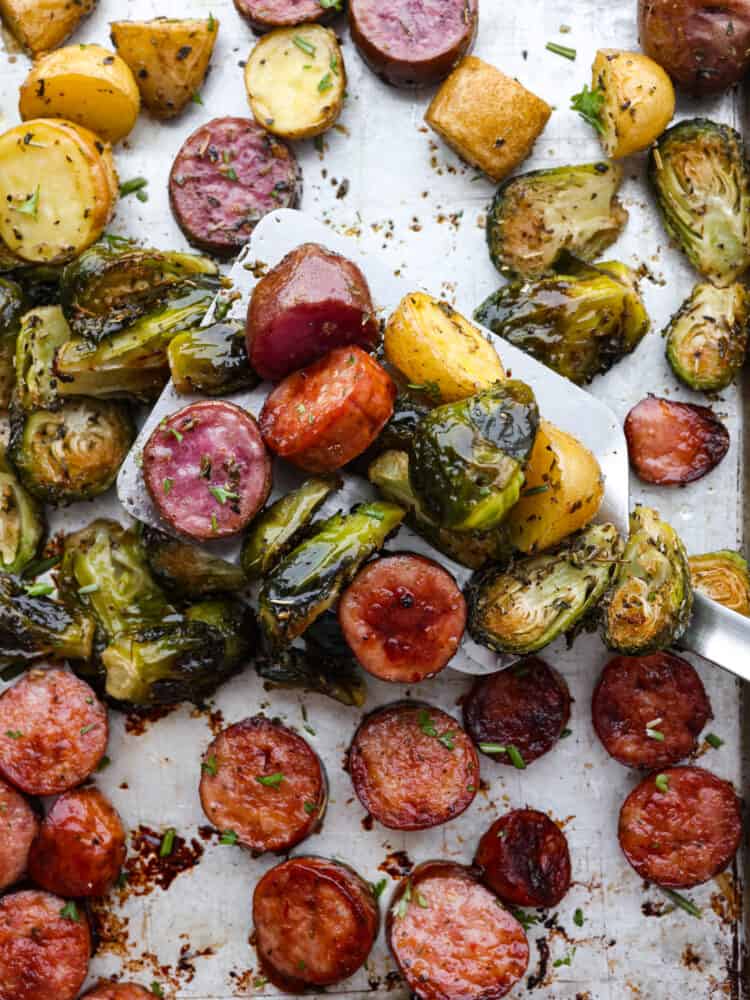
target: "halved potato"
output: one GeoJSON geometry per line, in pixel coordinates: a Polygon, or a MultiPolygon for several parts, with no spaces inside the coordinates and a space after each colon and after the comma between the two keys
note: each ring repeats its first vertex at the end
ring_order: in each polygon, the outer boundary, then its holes
{"type": "Polygon", "coordinates": [[[336,121],[343,107],[346,78],[342,54],[334,32],[319,25],[309,24],[272,31],[259,40],[249,57],[245,69],[245,85],[251,109],[258,123],[275,135],[291,139],[301,139],[315,136],[329,129],[336,121]]]}
{"type": "Polygon", "coordinates": [[[19,43],[33,55],[48,51],[57,47],[73,32],[83,18],[91,12],[95,5],[95,0],[0,0],[0,16],[19,43]]]}
{"type": "Polygon", "coordinates": [[[133,128],[140,108],[140,96],[136,82],[129,67],[119,56],[100,46],[90,44],[68,46],[46,54],[36,61],[20,90],[19,109],[22,120],[45,117],[63,118],[81,125],[110,142],[115,142],[127,135],[133,128]]]}
{"type": "Polygon", "coordinates": [[[158,119],[169,119],[179,114],[201,88],[206,75],[218,32],[219,22],[212,15],[207,19],[171,19],[162,17],[147,21],[120,21],[111,23],[111,39],[119,55],[132,70],[144,105],[158,119]]]}
{"type": "Polygon", "coordinates": [[[665,130],[675,112],[675,91],[669,76],[656,62],[641,53],[609,49],[604,49],[597,52],[592,68],[592,89],[604,95],[599,115],[601,144],[609,157],[620,158],[649,147],[665,130]]]}
{"type": "Polygon", "coordinates": [[[98,239],[111,216],[118,193],[117,178],[110,147],[85,128],[65,120],[41,118],[13,127],[0,135],[0,238],[14,254],[28,262],[62,262],[72,258],[98,239]]]}

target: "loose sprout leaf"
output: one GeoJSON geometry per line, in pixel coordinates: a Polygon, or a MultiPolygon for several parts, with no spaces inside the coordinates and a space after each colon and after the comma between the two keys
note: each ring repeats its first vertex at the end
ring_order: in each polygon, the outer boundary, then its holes
{"type": "Polygon", "coordinates": [[[717,749],[724,745],[724,740],[720,738],[720,737],[713,733],[706,734],[705,740],[712,748],[717,749]]]}

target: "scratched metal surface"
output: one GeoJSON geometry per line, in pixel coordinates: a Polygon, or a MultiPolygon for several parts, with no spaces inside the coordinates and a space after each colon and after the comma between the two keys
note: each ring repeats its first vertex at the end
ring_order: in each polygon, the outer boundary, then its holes
{"type": "MultiPolygon", "coordinates": [[[[637,778],[607,757],[592,733],[589,704],[593,684],[608,655],[596,637],[584,637],[568,652],[557,643],[547,654],[568,680],[574,699],[570,737],[523,773],[482,759],[483,791],[462,818],[430,832],[404,835],[363,827],[363,814],[340,762],[361,713],[314,695],[265,691],[250,670],[220,689],[208,714],[182,708],[138,732],[113,713],[109,768],[97,777],[133,834],[130,850],[131,888],[115,892],[99,909],[100,944],[90,977],[122,975],[186,1000],[218,1000],[277,992],[258,982],[251,932],[250,902],[254,883],[276,859],[254,859],[201,834],[202,816],[197,795],[200,755],[221,718],[226,725],[261,709],[301,728],[303,704],[315,734],[307,736],[326,762],[332,796],[323,832],[302,848],[348,860],[373,882],[385,876],[380,867],[387,856],[401,849],[414,862],[437,856],[470,861],[477,838],[501,810],[527,804],[546,810],[564,826],[572,851],[574,884],[549,927],[532,926],[531,995],[539,1000],[672,1000],[741,996],[742,937],[738,870],[689,894],[703,910],[702,921],[668,908],[658,890],[645,888],[623,859],[616,841],[616,812],[637,778]],[[175,878],[166,892],[155,883],[166,873],[148,857],[148,831],[159,833],[172,825],[188,843],[174,858],[175,878]],[[572,920],[578,906],[586,919],[579,929],[572,920]]],[[[328,133],[322,154],[310,142],[296,144],[306,181],[302,207],[383,260],[393,270],[470,310],[500,283],[486,256],[482,221],[493,186],[459,161],[421,122],[431,92],[401,93],[383,86],[360,62],[341,19],[339,26],[350,83],[341,129],[328,133]]],[[[569,96],[587,82],[595,47],[636,47],[634,0],[528,0],[524,5],[482,0],[477,52],[558,106],[527,168],[593,160],[600,154],[592,132],[567,109],[569,96]],[[544,51],[547,39],[577,48],[575,63],[544,51]]],[[[122,180],[140,174],[149,177],[149,201],[123,200],[111,229],[162,246],[186,246],[167,209],[166,180],[173,156],[189,132],[214,116],[247,113],[240,65],[255,40],[228,0],[133,0],[115,7],[105,1],[73,39],[106,43],[110,18],[213,13],[221,23],[213,67],[198,103],[175,122],[160,126],[144,116],[115,154],[122,180]]],[[[663,357],[662,326],[690,289],[694,277],[678,253],[667,244],[644,184],[642,156],[628,161],[623,195],[631,220],[610,255],[651,273],[642,288],[654,325],[637,353],[591,387],[621,418],[646,391],[688,399],[694,396],[677,385],[663,357]]],[[[733,388],[714,404],[731,429],[732,449],[720,467],[703,481],[678,491],[648,489],[632,482],[633,498],[655,505],[678,529],[692,553],[741,544],[743,515],[741,482],[742,400],[733,388]]],[[[743,789],[740,688],[732,677],[706,663],[694,661],[710,693],[715,717],[710,727],[726,741],[723,748],[705,753],[700,762],[743,789]]],[[[366,971],[328,992],[343,996],[398,987],[381,934],[366,971]]],[[[17,122],[17,89],[29,67],[26,57],[10,52],[0,60],[0,104],[6,127],[17,122]]],[[[456,715],[469,678],[448,671],[411,691],[456,715]]],[[[98,513],[123,513],[113,496],[92,505],[73,506],[55,518],[54,529],[78,527],[98,513]]],[[[678,118],[699,111],[737,125],[740,111],[735,96],[678,108],[678,118]]],[[[392,687],[371,682],[367,710],[399,696],[392,687]]],[[[526,979],[512,995],[525,994],[526,979]]]]}

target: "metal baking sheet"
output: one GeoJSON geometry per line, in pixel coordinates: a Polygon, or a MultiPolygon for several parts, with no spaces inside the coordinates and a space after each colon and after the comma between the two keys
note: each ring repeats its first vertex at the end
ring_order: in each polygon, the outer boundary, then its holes
{"type": "MultiPolygon", "coordinates": [[[[730,873],[689,894],[704,911],[700,921],[671,908],[657,889],[646,889],[625,862],[616,843],[616,812],[637,778],[608,758],[592,733],[589,704],[593,683],[608,656],[596,637],[581,637],[569,652],[557,644],[544,654],[565,674],[575,699],[569,738],[523,773],[482,759],[483,790],[463,817],[427,833],[398,835],[368,824],[340,764],[361,713],[315,695],[265,690],[251,670],[221,688],[207,712],[184,706],[160,719],[138,720],[112,714],[111,765],[96,778],[130,827],[129,884],[95,909],[100,945],[90,973],[160,983],[166,995],[193,1000],[217,1000],[277,993],[257,980],[257,962],[249,940],[252,885],[276,859],[252,859],[239,849],[222,846],[206,831],[197,796],[201,753],[216,729],[262,709],[301,729],[326,761],[332,797],[323,832],[301,848],[350,861],[368,879],[388,878],[385,905],[399,869],[433,856],[469,861],[478,836],[501,810],[526,804],[546,810],[563,825],[571,846],[575,884],[558,909],[530,928],[532,959],[524,985],[537,1000],[666,1000],[740,998],[748,992],[743,980],[742,857],[730,873]],[[166,864],[156,857],[159,836],[170,825],[179,832],[178,849],[166,864]],[[578,906],[586,919],[579,929],[572,920],[578,906]]],[[[359,61],[342,20],[339,24],[349,80],[346,106],[339,127],[326,135],[322,153],[310,143],[296,144],[306,183],[302,207],[391,271],[470,312],[499,282],[484,248],[483,218],[494,187],[457,159],[421,122],[432,92],[402,93],[384,86],[359,61]]],[[[566,106],[588,77],[596,47],[636,48],[634,0],[530,0],[524,5],[482,0],[476,52],[558,106],[526,167],[592,161],[601,155],[594,133],[566,106]],[[578,49],[573,63],[543,49],[549,39],[578,49]]],[[[215,115],[248,114],[240,70],[254,39],[228,0],[192,0],[189,14],[218,17],[221,25],[211,73],[201,99],[175,122],[159,125],[143,115],[131,136],[115,151],[121,178],[148,176],[149,201],[123,200],[111,231],[142,238],[158,246],[186,246],[167,208],[166,181],[172,158],[188,133],[215,115]]],[[[703,401],[677,385],[664,359],[660,329],[689,290],[695,277],[677,252],[669,247],[643,182],[643,158],[627,160],[623,196],[631,221],[610,255],[640,269],[653,329],[634,355],[590,387],[620,418],[646,392],[703,401]]],[[[703,481],[675,491],[631,485],[634,499],[652,504],[674,523],[692,553],[742,544],[744,506],[742,482],[743,394],[733,387],[713,403],[729,425],[733,445],[722,465],[703,481]]],[[[729,674],[694,658],[712,700],[715,730],[726,743],[705,753],[700,762],[744,789],[741,687],[729,674]]],[[[104,2],[73,39],[107,43],[109,17],[182,16],[187,7],[172,0],[133,0],[113,10],[104,2]]],[[[328,992],[347,997],[373,991],[405,995],[381,936],[365,971],[328,992]]],[[[454,670],[409,690],[456,715],[470,680],[454,670]]],[[[0,103],[6,127],[17,122],[17,88],[28,70],[28,60],[10,49],[0,68],[0,103]]],[[[741,126],[742,108],[739,94],[697,104],[679,103],[678,118],[699,112],[741,126]]],[[[101,513],[123,513],[113,495],[94,505],[77,505],[55,516],[53,530],[72,529],[101,513]]],[[[397,697],[392,687],[371,681],[367,710],[397,697]]]]}

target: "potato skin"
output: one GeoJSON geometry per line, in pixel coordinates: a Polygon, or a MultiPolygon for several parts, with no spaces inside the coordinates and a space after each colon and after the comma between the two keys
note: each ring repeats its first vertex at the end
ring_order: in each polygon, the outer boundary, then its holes
{"type": "Polygon", "coordinates": [[[641,53],[607,49],[597,51],[592,68],[592,89],[600,89],[604,94],[601,122],[605,130],[601,137],[602,144],[607,155],[614,158],[620,158],[647,148],[660,136],[673,116],[675,108],[675,92],[669,76],[656,62],[641,53]]]}
{"type": "Polygon", "coordinates": [[[74,31],[83,18],[95,8],[96,0],[0,0],[0,15],[15,37],[32,56],[56,48],[74,31]]]}

